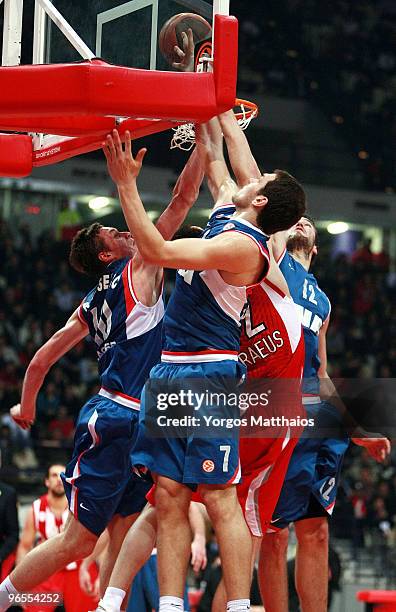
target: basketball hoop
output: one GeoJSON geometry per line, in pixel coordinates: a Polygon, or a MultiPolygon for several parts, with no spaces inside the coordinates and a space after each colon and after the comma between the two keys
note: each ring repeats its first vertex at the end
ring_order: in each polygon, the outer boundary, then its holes
{"type": "MultiPolygon", "coordinates": [[[[178,148],[185,151],[190,151],[193,147],[195,143],[195,131],[194,124],[190,123],[180,125],[176,128],[172,128],[174,132],[170,145],[170,149],[178,148]]],[[[242,130],[246,130],[250,123],[258,114],[258,106],[253,102],[246,100],[236,99],[234,108],[240,107],[240,111],[234,111],[238,123],[242,130]]]]}

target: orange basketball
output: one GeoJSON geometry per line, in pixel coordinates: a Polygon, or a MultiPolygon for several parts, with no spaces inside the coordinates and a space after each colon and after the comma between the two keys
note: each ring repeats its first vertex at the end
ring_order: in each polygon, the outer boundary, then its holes
{"type": "Polygon", "coordinates": [[[176,45],[183,49],[182,38],[182,31],[186,32],[190,27],[193,33],[194,45],[206,39],[211,35],[212,29],[208,21],[200,15],[192,13],[181,13],[172,17],[165,23],[160,32],[159,37],[159,49],[166,60],[171,64],[181,60],[173,50],[176,45]]]}

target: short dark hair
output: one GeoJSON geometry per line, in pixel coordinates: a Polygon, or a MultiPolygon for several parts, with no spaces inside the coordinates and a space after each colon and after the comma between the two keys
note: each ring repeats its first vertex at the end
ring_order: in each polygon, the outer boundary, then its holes
{"type": "Polygon", "coordinates": [[[105,243],[98,234],[103,227],[100,223],[96,222],[87,227],[82,229],[74,236],[71,246],[69,258],[70,265],[76,270],[89,276],[99,277],[104,271],[107,265],[99,259],[98,255],[101,251],[106,249],[105,243]]]}
{"type": "Polygon", "coordinates": [[[201,227],[193,225],[184,225],[177,231],[173,237],[173,240],[176,240],[184,238],[199,238],[201,237],[204,230],[201,227]]]}
{"type": "Polygon", "coordinates": [[[67,467],[64,461],[54,461],[46,465],[46,467],[45,478],[48,479],[49,478],[51,469],[56,465],[63,466],[67,467]]]}
{"type": "Polygon", "coordinates": [[[298,181],[291,175],[287,172],[282,170],[274,170],[277,178],[267,183],[257,194],[268,197],[268,202],[258,214],[257,221],[259,228],[268,235],[289,229],[303,216],[306,209],[306,198],[304,190],[298,181]]]}

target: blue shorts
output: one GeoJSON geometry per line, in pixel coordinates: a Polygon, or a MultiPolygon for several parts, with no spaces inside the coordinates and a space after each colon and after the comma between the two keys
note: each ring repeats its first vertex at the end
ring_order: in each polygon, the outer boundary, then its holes
{"type": "Polygon", "coordinates": [[[99,395],[95,395],[81,409],[76,428],[73,456],[66,468],[65,473],[61,475],[70,509],[76,519],[95,535],[100,535],[116,513],[125,516],[141,511],[145,504],[145,496],[151,485],[132,472],[131,450],[137,435],[139,413],[99,395]]]}
{"type": "MultiPolygon", "coordinates": [[[[287,527],[290,523],[307,518],[315,518],[309,508],[317,507],[317,516],[326,516],[332,514],[335,503],[343,459],[349,444],[349,438],[341,435],[333,438],[321,438],[301,437],[294,449],[276,508],[274,512],[269,531],[275,531],[287,527]],[[312,496],[317,503],[311,504],[312,496]]],[[[307,412],[307,417],[314,417],[317,425],[327,429],[340,430],[340,419],[338,411],[326,401],[316,405],[306,406],[307,412]]]]}
{"type": "MultiPolygon", "coordinates": [[[[245,373],[245,368],[238,362],[228,360],[210,363],[191,363],[185,364],[161,363],[154,367],[150,373],[150,378],[142,394],[139,435],[132,453],[133,464],[146,466],[153,472],[189,486],[194,490],[198,484],[236,484],[240,479],[239,452],[239,427],[221,428],[212,427],[210,431],[205,426],[204,416],[210,415],[217,419],[224,418],[239,414],[239,408],[226,405],[216,405],[203,403],[198,410],[191,409],[190,415],[200,420],[201,425],[184,427],[179,430],[163,428],[160,433],[154,431],[152,426],[159,416],[165,416],[163,412],[158,412],[158,390],[171,389],[207,389],[213,393],[230,392],[233,388],[236,394],[238,385],[245,373]]],[[[166,416],[170,417],[175,414],[182,415],[181,405],[164,410],[166,416]]]]}

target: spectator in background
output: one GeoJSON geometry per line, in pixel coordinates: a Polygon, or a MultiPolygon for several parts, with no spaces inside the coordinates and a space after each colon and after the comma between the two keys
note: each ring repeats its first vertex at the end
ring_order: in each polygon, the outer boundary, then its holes
{"type": "Polygon", "coordinates": [[[361,246],[353,253],[351,257],[351,261],[353,265],[359,265],[363,269],[370,268],[373,263],[373,254],[371,248],[371,239],[363,239],[361,246]]]}
{"type": "Polygon", "coordinates": [[[58,226],[56,236],[58,240],[71,240],[80,228],[82,220],[79,212],[75,203],[64,200],[61,205],[60,211],[58,215],[57,224],[58,226]]]}
{"type": "Polygon", "coordinates": [[[58,409],[57,414],[49,423],[48,428],[48,432],[51,438],[57,440],[72,440],[74,433],[74,422],[68,413],[66,406],[61,404],[58,409]]]}
{"type": "Polygon", "coordinates": [[[0,427],[0,478],[6,482],[11,483],[15,481],[16,474],[17,470],[14,461],[14,455],[15,449],[13,444],[11,431],[9,426],[2,424],[0,427]]]}
{"type": "Polygon", "coordinates": [[[37,401],[37,410],[43,419],[49,420],[57,415],[60,402],[60,395],[58,390],[53,382],[49,382],[46,386],[44,390],[40,391],[37,401]]]}
{"type": "Polygon", "coordinates": [[[353,544],[355,549],[364,547],[364,527],[365,529],[368,511],[367,507],[369,498],[365,492],[361,483],[357,483],[354,491],[351,497],[354,517],[353,528],[353,544]]]}
{"type": "MultiPolygon", "coordinates": [[[[64,465],[53,464],[48,467],[45,482],[48,492],[34,501],[27,515],[17,554],[17,562],[18,564],[35,545],[55,536],[63,530],[69,514],[68,504],[60,474],[66,470],[64,465]]],[[[98,598],[87,596],[80,587],[79,576],[79,567],[81,560],[70,564],[65,568],[59,571],[31,591],[35,593],[53,592],[62,594],[66,612],[87,612],[96,608],[98,598]]],[[[27,605],[22,608],[30,612],[41,612],[43,606],[27,605]]],[[[92,581],[96,580],[97,570],[93,567],[92,581]]],[[[57,607],[47,605],[45,609],[49,612],[57,607]]]]}
{"type": "Polygon", "coordinates": [[[3,580],[10,572],[14,564],[16,548],[18,543],[19,535],[19,531],[16,490],[0,481],[0,580],[3,580]]]}
{"type": "MultiPolygon", "coordinates": [[[[329,565],[328,588],[328,602],[327,609],[330,610],[334,591],[338,591],[340,588],[341,570],[342,572],[340,557],[335,549],[329,543],[329,565]]],[[[295,586],[295,558],[293,558],[288,560],[287,566],[289,591],[288,612],[300,612],[301,608],[300,607],[298,596],[295,586]]]]}

